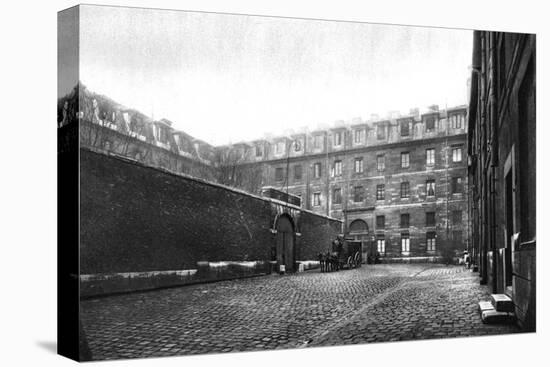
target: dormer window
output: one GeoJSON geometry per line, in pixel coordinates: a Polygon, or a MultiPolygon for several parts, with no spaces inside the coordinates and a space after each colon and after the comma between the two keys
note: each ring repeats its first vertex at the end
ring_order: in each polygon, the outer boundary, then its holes
{"type": "Polygon", "coordinates": [[[175,142],[177,147],[180,149],[181,149],[182,144],[180,135],[179,134],[175,134],[174,136],[173,134],[174,140],[175,142]]]}
{"type": "Polygon", "coordinates": [[[342,132],[335,132],[334,135],[334,146],[341,146],[342,144],[342,132]]]}
{"type": "Polygon", "coordinates": [[[425,119],[426,132],[427,131],[431,131],[435,130],[435,116],[427,116],[425,119]]]}
{"type": "Polygon", "coordinates": [[[154,129],[155,139],[159,142],[164,144],[168,143],[168,129],[165,127],[159,124],[154,124],[154,129]]]}
{"type": "Polygon", "coordinates": [[[255,149],[256,155],[256,157],[261,157],[262,155],[262,146],[260,145],[256,145],[255,149]]]}
{"type": "Polygon", "coordinates": [[[449,119],[450,119],[451,127],[454,129],[462,129],[464,120],[464,115],[454,113],[456,114],[452,114],[449,119]]]}
{"type": "Polygon", "coordinates": [[[409,136],[409,121],[407,120],[400,122],[400,130],[401,136],[409,136]]]}
{"type": "Polygon", "coordinates": [[[284,151],[285,146],[285,142],[284,141],[280,141],[276,143],[275,148],[275,154],[282,154],[284,151]]]}
{"type": "Polygon", "coordinates": [[[314,149],[321,149],[322,147],[322,135],[315,135],[314,138],[314,149]]]}
{"type": "Polygon", "coordinates": [[[302,145],[303,140],[301,139],[297,139],[295,140],[294,141],[294,150],[295,152],[299,152],[303,150],[302,149],[303,143],[302,145]]]}
{"type": "Polygon", "coordinates": [[[377,138],[378,140],[382,140],[385,139],[385,127],[382,125],[378,125],[377,128],[377,138]]]}
{"type": "Polygon", "coordinates": [[[364,130],[360,129],[354,131],[354,143],[357,144],[361,144],[363,141],[364,134],[364,130]]]}

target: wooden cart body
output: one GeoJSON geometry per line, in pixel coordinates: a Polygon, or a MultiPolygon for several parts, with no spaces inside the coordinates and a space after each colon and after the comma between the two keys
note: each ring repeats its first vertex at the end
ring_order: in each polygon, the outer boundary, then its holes
{"type": "Polygon", "coordinates": [[[350,269],[354,268],[361,267],[362,261],[362,241],[335,240],[333,244],[332,252],[338,259],[339,269],[350,269]]]}

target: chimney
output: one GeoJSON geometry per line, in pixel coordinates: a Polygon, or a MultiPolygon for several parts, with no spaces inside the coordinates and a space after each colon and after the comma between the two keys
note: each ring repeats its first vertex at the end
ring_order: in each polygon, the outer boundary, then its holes
{"type": "Polygon", "coordinates": [[[353,125],[360,124],[362,123],[362,119],[359,117],[355,117],[351,119],[353,120],[351,121],[353,125]]]}
{"type": "Polygon", "coordinates": [[[345,121],[343,120],[338,120],[333,123],[333,127],[344,127],[345,125],[345,121]]]}
{"type": "Polygon", "coordinates": [[[429,111],[432,112],[438,112],[439,110],[439,106],[434,104],[435,105],[432,105],[428,106],[429,111]]]}
{"type": "Polygon", "coordinates": [[[401,116],[400,111],[396,110],[392,110],[388,112],[388,117],[391,119],[396,119],[400,117],[401,116]]]}

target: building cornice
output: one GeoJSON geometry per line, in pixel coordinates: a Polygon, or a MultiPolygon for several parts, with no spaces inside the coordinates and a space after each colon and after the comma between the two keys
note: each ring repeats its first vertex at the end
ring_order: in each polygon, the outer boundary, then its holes
{"type": "Polygon", "coordinates": [[[414,139],[392,143],[360,147],[356,147],[335,151],[307,154],[303,154],[299,156],[295,156],[272,159],[267,159],[255,162],[243,162],[242,165],[262,163],[268,163],[273,164],[290,162],[294,162],[307,159],[325,158],[338,156],[346,154],[354,154],[373,151],[379,151],[391,149],[399,147],[409,147],[419,145],[424,145],[432,143],[436,144],[446,140],[466,141],[467,133],[459,133],[461,134],[448,135],[428,138],[420,139],[414,139]]]}

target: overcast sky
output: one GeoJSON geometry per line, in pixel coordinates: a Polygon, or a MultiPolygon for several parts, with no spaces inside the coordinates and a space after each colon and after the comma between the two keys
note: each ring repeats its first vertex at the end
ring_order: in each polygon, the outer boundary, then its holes
{"type": "Polygon", "coordinates": [[[278,134],[307,127],[312,130],[323,125],[356,117],[368,118],[373,113],[383,115],[391,109],[406,112],[411,108],[437,104],[441,107],[465,104],[472,44],[472,31],[341,22],[111,7],[85,6],[81,8],[80,35],[80,78],[92,91],[106,95],[120,103],[158,119],[167,118],[174,122],[174,127],[212,144],[221,144],[261,138],[267,133],[278,134]]]}

